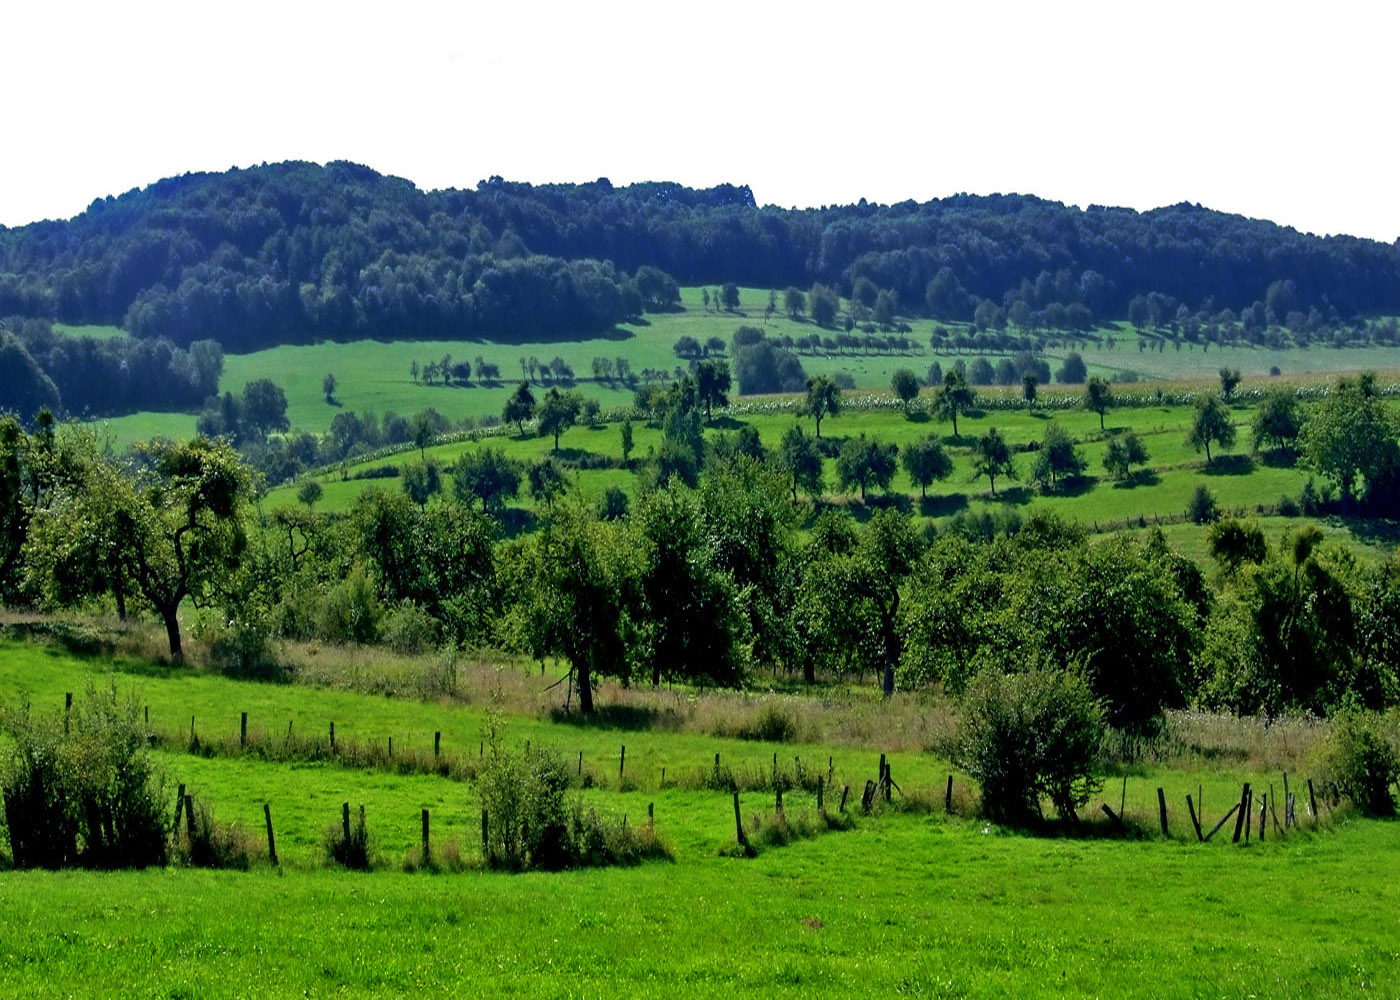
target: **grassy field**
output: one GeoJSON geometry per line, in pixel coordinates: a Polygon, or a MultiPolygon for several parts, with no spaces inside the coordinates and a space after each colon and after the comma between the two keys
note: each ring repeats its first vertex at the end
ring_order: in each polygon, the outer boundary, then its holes
{"type": "MultiPolygon", "coordinates": [[[[456,839],[469,865],[477,852],[477,809],[471,783],[321,762],[299,764],[161,750],[158,761],[219,816],[261,834],[262,802],[271,802],[283,864],[242,873],[179,869],[108,873],[0,872],[0,994],[11,996],[445,995],[707,997],[724,991],[782,996],[1079,997],[1288,997],[1384,995],[1400,973],[1400,884],[1390,875],[1400,857],[1392,823],[1328,818],[1323,826],[1234,847],[1225,835],[1199,846],[1185,821],[1184,794],[1203,796],[1207,817],[1222,815],[1246,779],[1262,789],[1282,778],[1242,762],[1190,770],[1133,768],[1127,779],[1126,814],[1148,831],[1156,826],[1156,786],[1166,787],[1173,836],[1058,838],[1011,833],[941,809],[947,762],[913,750],[890,755],[901,789],[934,800],[932,808],[886,811],[858,819],[854,829],[767,850],[749,861],[720,855],[734,835],[728,795],[660,781],[660,768],[706,767],[714,753],[766,767],[772,753],[819,761],[831,754],[839,783],[873,777],[880,735],[780,745],[729,740],[699,733],[559,724],[529,713],[508,716],[507,740],[549,742],[570,757],[580,749],[596,781],[588,803],[637,821],[652,803],[658,832],[673,848],[674,861],[558,874],[404,874],[398,863],[418,841],[420,809],[431,809],[435,845],[456,839]],[[365,805],[383,867],[368,875],[325,868],[319,845],[344,801],[365,805]],[[614,772],[624,742],[630,779],[624,791],[614,772]]],[[[153,727],[183,729],[192,713],[205,736],[231,738],[245,709],[254,732],[320,726],[333,717],[344,739],[423,741],[440,728],[447,747],[476,744],[485,706],[474,696],[426,701],[289,685],[260,685],[133,660],[92,658],[0,641],[0,689],[38,705],[62,705],[62,692],[113,682],[151,708],[153,727]]],[[[543,690],[552,679],[509,669],[500,684],[543,690]]],[[[790,816],[815,808],[811,797],[795,791],[786,800],[790,816]]],[[[1119,808],[1120,778],[1114,773],[1098,799],[1119,808]]],[[[748,793],[743,810],[772,812],[767,795],[748,793]]],[[[886,710],[904,717],[911,706],[897,701],[886,710]]]]}
{"type": "MultiPolygon", "coordinates": [[[[671,348],[685,334],[702,342],[715,335],[728,343],[736,327],[746,324],[761,326],[772,336],[801,336],[820,331],[813,324],[795,321],[780,313],[764,323],[768,290],[742,288],[740,313],[721,313],[703,308],[701,288],[682,289],[684,312],[648,316],[645,323],[622,326],[610,335],[570,341],[510,344],[485,342],[420,341],[331,343],[278,347],[249,354],[227,356],[220,390],[238,392],[251,379],[269,377],[286,390],[292,427],[322,434],[340,409],[408,414],[431,405],[453,420],[499,415],[508,391],[521,376],[520,359],[534,356],[545,362],[563,356],[581,380],[578,390],[608,407],[630,404],[633,393],[592,382],[593,357],[626,357],[636,373],[648,367],[670,372],[681,363],[671,348]],[[500,366],[503,381],[497,385],[458,387],[414,384],[409,365],[442,359],[444,355],[473,363],[479,356],[500,366]],[[337,375],[336,405],[327,404],[321,390],[326,373],[337,375]]],[[[1315,376],[1372,369],[1381,370],[1400,368],[1400,350],[1392,348],[1317,348],[1274,351],[1257,348],[1192,348],[1138,351],[1138,333],[1124,323],[1100,327],[1082,353],[1092,373],[1110,376],[1130,370],[1145,379],[1213,379],[1220,366],[1238,367],[1246,378],[1263,377],[1275,366],[1286,376],[1315,376]]],[[[960,357],[970,363],[976,354],[933,353],[927,344],[934,323],[920,319],[909,337],[916,346],[907,354],[800,356],[808,374],[849,373],[859,390],[887,389],[893,371],[907,366],[923,377],[934,360],[946,368],[960,357]]],[[[139,414],[102,421],[116,442],[122,444],[159,434],[193,433],[194,415],[139,414]]],[[[113,327],[75,327],[68,330],[102,336],[121,335],[113,327]]],[[[1058,348],[1045,354],[1054,370],[1066,351],[1058,348]]]]}

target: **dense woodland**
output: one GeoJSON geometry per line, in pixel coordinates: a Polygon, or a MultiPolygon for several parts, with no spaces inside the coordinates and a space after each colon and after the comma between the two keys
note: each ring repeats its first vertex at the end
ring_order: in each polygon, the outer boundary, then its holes
{"type": "Polygon", "coordinates": [[[1157,325],[1192,316],[1233,325],[1262,340],[1270,323],[1305,331],[1364,315],[1400,311],[1400,248],[1348,237],[1317,238],[1279,226],[1183,204],[1144,213],[1096,206],[1084,211],[1025,195],[957,196],[921,204],[831,206],[807,211],[758,206],[747,186],[693,190],[669,183],[528,185],[491,178],[472,190],[419,191],[412,183],[348,163],[315,164],[288,162],[217,174],[189,174],[96,202],[75,219],[0,231],[0,314],[117,325],[143,337],[167,337],[179,347],[210,338],[232,353],[278,344],[365,337],[536,340],[600,332],[644,310],[674,308],[676,281],[813,290],[813,320],[822,323],[822,290],[835,291],[873,310],[992,325],[1082,329],[1096,318],[1130,315],[1157,325]]]}

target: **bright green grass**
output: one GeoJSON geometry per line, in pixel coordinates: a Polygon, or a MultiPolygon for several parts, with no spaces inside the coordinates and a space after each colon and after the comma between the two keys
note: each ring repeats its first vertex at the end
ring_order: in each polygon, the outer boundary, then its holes
{"type": "Polygon", "coordinates": [[[56,332],[72,336],[82,336],[97,339],[109,339],[126,337],[127,333],[119,327],[111,325],[76,325],[60,323],[54,323],[53,328],[56,332]]]}
{"type": "MultiPolygon", "coordinates": [[[[470,785],[434,778],[162,753],[159,759],[223,820],[236,820],[260,837],[262,801],[271,801],[284,869],[220,873],[174,869],[134,873],[0,873],[0,995],[30,997],[89,996],[440,995],[708,997],[723,993],[766,996],[1111,997],[1384,996],[1400,974],[1400,882],[1391,877],[1400,854],[1393,823],[1358,821],[1233,848],[1225,831],[1204,848],[1185,836],[1182,800],[1203,785],[1206,815],[1215,820],[1238,793],[1238,773],[1151,773],[1128,780],[1126,813],[1146,825],[1155,822],[1156,785],[1166,786],[1175,837],[1132,841],[1033,838],[942,815],[888,814],[859,820],[857,828],[736,861],[717,853],[732,838],[732,808],[725,794],[669,789],[587,793],[590,802],[636,821],[654,802],[658,832],[674,847],[676,862],[558,874],[406,875],[394,869],[418,838],[419,809],[431,809],[435,845],[455,838],[469,860],[475,856],[479,818],[470,785]],[[373,875],[343,873],[319,867],[319,845],[344,801],[363,805],[386,867],[373,875]]],[[[264,686],[125,663],[160,713],[196,703],[234,725],[240,704],[261,712],[352,713],[366,734],[374,725],[446,726],[474,710],[367,696],[264,686]]],[[[51,703],[104,663],[6,642],[0,646],[0,686],[51,703]]],[[[672,760],[717,746],[740,753],[746,745],[671,734],[609,733],[512,719],[513,737],[554,732],[556,745],[627,740],[629,762],[647,734],[672,760]]],[[[941,784],[942,763],[906,754],[895,758],[895,777],[907,788],[941,784]]],[[[745,795],[743,811],[772,810],[764,795],[745,795]]],[[[1117,810],[1122,786],[1112,777],[1102,795],[1117,810]]],[[[791,815],[813,807],[809,797],[788,795],[791,815]]],[[[874,773],[874,747],[850,771],[874,773]]],[[[1247,775],[1261,791],[1280,776],[1247,775]]],[[[771,746],[753,743],[748,753],[764,758],[771,746]]]]}

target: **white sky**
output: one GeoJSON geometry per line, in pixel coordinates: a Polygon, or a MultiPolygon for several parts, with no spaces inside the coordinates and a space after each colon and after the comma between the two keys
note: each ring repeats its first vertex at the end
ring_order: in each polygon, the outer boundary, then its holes
{"type": "Polygon", "coordinates": [[[1398,4],[1349,2],[997,3],[992,2],[678,3],[410,2],[71,3],[59,0],[7,0],[0,12],[0,65],[6,93],[0,168],[0,225],[72,216],[98,198],[176,174],[289,159],[350,159],[430,188],[470,187],[491,174],[528,181],[673,180],[692,185],[748,183],[759,202],[786,206],[934,198],[962,191],[1032,193],[1082,206],[1094,203],[1147,208],[1187,200],[1320,233],[1343,232],[1391,241],[1400,236],[1400,197],[1395,196],[1398,4]]]}

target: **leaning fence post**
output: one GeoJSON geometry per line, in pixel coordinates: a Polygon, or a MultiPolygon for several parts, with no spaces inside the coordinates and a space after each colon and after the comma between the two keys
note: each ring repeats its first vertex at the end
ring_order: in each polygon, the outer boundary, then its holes
{"type": "Polygon", "coordinates": [[[817,794],[817,806],[818,814],[824,816],[824,781],[823,776],[818,775],[817,794]]]}
{"type": "Polygon", "coordinates": [[[428,808],[424,808],[421,812],[422,836],[422,862],[424,865],[428,864],[430,857],[430,817],[428,808]]]}
{"type": "Polygon", "coordinates": [[[1236,817],[1236,823],[1232,839],[1232,843],[1238,843],[1242,834],[1248,807],[1249,783],[1243,785],[1239,803],[1239,812],[1236,817]]]}
{"type": "Polygon", "coordinates": [[[945,813],[951,813],[953,790],[953,775],[949,773],[945,795],[945,813]]]}
{"type": "Polygon", "coordinates": [[[335,728],[335,723],[330,721],[329,728],[329,740],[331,753],[334,754],[336,749],[335,728]]]}
{"type": "Polygon", "coordinates": [[[1159,803],[1159,813],[1161,830],[1164,837],[1169,837],[1167,807],[1163,788],[1159,786],[1157,792],[1159,803]]]}
{"type": "Polygon", "coordinates": [[[481,835],[483,859],[489,862],[488,819],[488,813],[486,809],[482,809],[481,814],[481,835]]]}
{"type": "Polygon", "coordinates": [[[188,793],[185,797],[185,816],[188,836],[191,840],[195,837],[196,830],[195,817],[193,807],[193,796],[188,793]]]}
{"type": "Polygon", "coordinates": [[[625,743],[621,748],[619,766],[619,781],[623,778],[625,767],[625,743]]]}
{"type": "Polygon", "coordinates": [[[1313,780],[1309,777],[1307,781],[1308,786],[1311,811],[1315,826],[1317,824],[1319,817],[1316,802],[1313,780]]]}
{"type": "Polygon", "coordinates": [[[1203,842],[1202,830],[1192,798],[1189,794],[1186,797],[1191,821],[1199,842],[1203,842]]]}
{"type": "Polygon", "coordinates": [[[839,811],[844,814],[846,810],[846,804],[849,791],[849,784],[844,785],[840,802],[839,811]]]}
{"type": "Polygon", "coordinates": [[[186,787],[184,783],[179,783],[177,791],[177,801],[176,810],[174,818],[174,830],[178,832],[184,808],[186,787]]]}
{"type": "Polygon", "coordinates": [[[274,866],[278,866],[278,860],[276,850],[273,827],[270,811],[270,804],[265,802],[264,805],[264,810],[268,848],[270,862],[274,866]]]}
{"type": "Polygon", "coordinates": [[[748,847],[748,841],[745,833],[743,829],[740,805],[739,793],[736,788],[733,792],[733,804],[736,826],[736,832],[737,842],[744,847],[748,847]]]}

